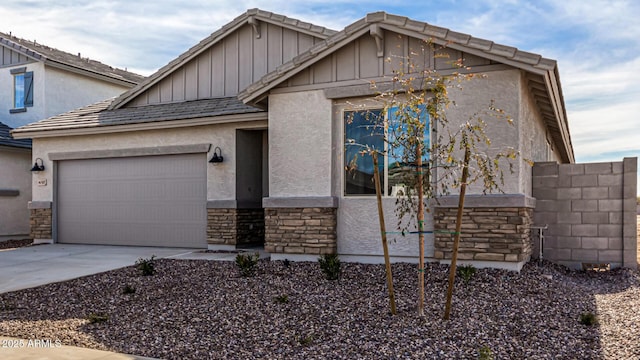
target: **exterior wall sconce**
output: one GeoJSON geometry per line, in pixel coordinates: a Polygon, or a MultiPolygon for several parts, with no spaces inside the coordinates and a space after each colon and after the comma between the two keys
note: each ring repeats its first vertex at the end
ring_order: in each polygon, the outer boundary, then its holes
{"type": "Polygon", "coordinates": [[[221,163],[223,162],[223,158],[220,147],[217,147],[217,145],[214,149],[214,153],[212,157],[209,162],[212,163],[221,163]],[[217,154],[219,153],[220,155],[217,154]]]}
{"type": "Polygon", "coordinates": [[[37,172],[44,171],[45,169],[43,162],[44,161],[40,158],[36,158],[34,165],[31,169],[32,172],[37,172]]]}

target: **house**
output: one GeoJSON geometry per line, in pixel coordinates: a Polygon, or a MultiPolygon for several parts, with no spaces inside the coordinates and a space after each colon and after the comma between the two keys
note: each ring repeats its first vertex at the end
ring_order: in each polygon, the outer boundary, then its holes
{"type": "MultiPolygon", "coordinates": [[[[262,10],[252,9],[225,25],[135,87],[117,97],[24,126],[12,131],[15,138],[33,138],[34,157],[43,159],[46,170],[34,175],[34,181],[48,184],[34,189],[31,214],[35,238],[65,243],[179,246],[195,248],[230,249],[249,243],[262,243],[273,259],[316,259],[319,254],[337,253],[346,261],[380,262],[382,253],[375,201],[365,182],[350,180],[345,171],[347,114],[357,114],[362,104],[375,111],[377,105],[369,103],[377,92],[372,83],[383,86],[405,62],[400,62],[427,40],[444,47],[441,53],[426,52],[425,65],[443,75],[460,70],[442,57],[464,60],[464,65],[487,77],[465,83],[465,90],[451,95],[458,105],[448,116],[453,123],[466,120],[469,114],[493,100],[514,118],[514,126],[494,128],[489,136],[498,143],[518,149],[524,158],[547,164],[573,165],[574,157],[556,61],[531,53],[384,12],[371,13],[338,32],[262,10]]],[[[534,253],[531,235],[536,203],[531,165],[519,159],[512,174],[506,174],[504,195],[468,195],[466,225],[460,259],[477,265],[519,269],[534,253]]],[[[426,215],[427,229],[449,229],[455,196],[441,198],[426,215]]],[[[396,236],[389,246],[392,258],[399,261],[416,261],[417,238],[396,236]]],[[[451,254],[448,236],[426,236],[428,260],[447,262],[451,254]]],[[[393,223],[395,197],[390,193],[382,199],[389,224],[393,223]]]]}
{"type": "Polygon", "coordinates": [[[17,238],[29,238],[29,213],[26,204],[31,198],[31,176],[29,170],[34,162],[30,158],[31,141],[16,141],[11,139],[8,129],[18,127],[120,94],[142,80],[141,76],[124,70],[116,69],[97,61],[64,52],[32,41],[19,38],[10,34],[0,33],[0,124],[0,147],[2,151],[0,158],[0,167],[2,171],[0,178],[0,188],[5,194],[0,200],[0,239],[17,238]]]}

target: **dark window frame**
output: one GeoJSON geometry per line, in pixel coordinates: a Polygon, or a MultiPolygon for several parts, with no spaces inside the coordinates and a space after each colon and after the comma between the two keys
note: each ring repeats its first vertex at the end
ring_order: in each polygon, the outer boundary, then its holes
{"type": "Polygon", "coordinates": [[[21,67],[19,68],[11,69],[10,72],[13,76],[13,108],[8,111],[12,114],[17,113],[27,112],[27,107],[33,107],[34,89],[34,78],[33,71],[27,71],[27,67],[21,67]],[[20,106],[15,106],[18,105],[17,83],[16,83],[18,76],[22,76],[23,88],[21,96],[20,106]]]}

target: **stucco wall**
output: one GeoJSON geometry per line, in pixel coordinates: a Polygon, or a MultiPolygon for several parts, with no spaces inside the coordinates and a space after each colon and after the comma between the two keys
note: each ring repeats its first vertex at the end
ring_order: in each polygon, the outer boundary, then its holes
{"type": "Polygon", "coordinates": [[[36,63],[23,64],[0,69],[0,121],[11,128],[15,128],[44,118],[46,105],[44,100],[45,98],[45,84],[44,67],[43,63],[35,62],[36,63]],[[14,108],[14,77],[10,72],[11,69],[20,68],[25,66],[27,72],[33,72],[34,90],[33,107],[26,107],[27,111],[18,113],[11,114],[9,111],[14,108]]]}
{"type": "Polygon", "coordinates": [[[520,124],[519,129],[520,145],[519,149],[521,153],[519,179],[522,186],[522,192],[531,197],[532,180],[532,166],[525,161],[530,160],[534,162],[555,161],[562,162],[559,152],[553,148],[550,141],[547,140],[547,133],[545,124],[538,110],[534,99],[527,85],[527,80],[522,72],[520,86],[520,124]]]}
{"type": "Polygon", "coordinates": [[[19,196],[0,196],[0,240],[14,238],[29,238],[29,212],[27,205],[31,198],[31,155],[30,150],[4,147],[0,146],[0,164],[2,164],[2,168],[0,172],[0,190],[19,190],[19,196]]]}
{"type": "Polygon", "coordinates": [[[46,102],[46,107],[44,113],[44,117],[49,117],[119,95],[128,89],[128,87],[114,84],[73,73],[49,67],[46,67],[45,80],[45,90],[44,94],[46,102]]]}
{"type": "Polygon", "coordinates": [[[266,121],[249,122],[251,123],[213,125],[173,129],[140,131],[110,134],[51,138],[42,138],[34,139],[33,146],[33,158],[39,157],[43,159],[46,170],[33,176],[33,201],[53,201],[54,182],[53,175],[53,162],[49,159],[48,154],[54,152],[86,151],[93,150],[113,150],[137,148],[152,148],[165,146],[199,144],[212,144],[206,159],[210,159],[216,146],[221,147],[225,162],[217,164],[207,163],[207,200],[235,200],[236,183],[235,179],[236,173],[235,141],[237,128],[266,128],[266,121]],[[47,180],[47,186],[37,186],[38,179],[47,180]]]}
{"type": "MultiPolygon", "coordinates": [[[[457,104],[448,108],[447,115],[451,128],[455,129],[463,123],[472,118],[481,117],[487,124],[485,131],[491,142],[491,146],[478,145],[478,150],[485,152],[491,156],[501,151],[505,151],[507,147],[519,149],[523,124],[527,121],[520,112],[520,88],[521,78],[519,69],[487,72],[485,77],[477,77],[469,81],[464,81],[461,85],[462,89],[454,88],[449,88],[449,98],[457,104]],[[513,125],[509,125],[506,121],[498,119],[489,112],[489,107],[493,99],[495,102],[495,106],[505,111],[505,114],[513,117],[513,125]]],[[[502,166],[504,177],[504,185],[500,186],[504,193],[511,194],[527,193],[527,186],[520,177],[524,165],[517,159],[512,174],[507,165],[502,166]]],[[[479,182],[467,188],[467,194],[482,193],[482,186],[479,182]]]]}
{"type": "MultiPolygon", "coordinates": [[[[340,205],[338,209],[338,224],[337,228],[338,238],[338,253],[342,255],[368,255],[379,256],[383,254],[376,197],[343,197],[340,201],[340,205]]],[[[397,218],[395,214],[396,198],[383,198],[383,205],[390,257],[418,257],[419,245],[418,233],[401,235],[397,229],[397,218]]],[[[434,235],[425,233],[425,256],[430,258],[434,257],[434,235]]],[[[425,212],[425,220],[424,227],[425,231],[433,231],[433,217],[431,212],[425,212]]],[[[413,226],[408,231],[415,231],[417,227],[413,226]]],[[[405,216],[405,221],[410,220],[405,216]]]]}
{"type": "Polygon", "coordinates": [[[331,170],[334,158],[334,153],[332,147],[332,130],[331,101],[326,98],[321,90],[294,93],[274,94],[269,97],[269,197],[288,197],[331,196],[331,170]]]}

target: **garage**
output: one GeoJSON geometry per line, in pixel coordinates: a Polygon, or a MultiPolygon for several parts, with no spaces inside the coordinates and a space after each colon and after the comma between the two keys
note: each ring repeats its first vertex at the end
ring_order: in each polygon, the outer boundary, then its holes
{"type": "Polygon", "coordinates": [[[207,162],[205,153],[188,154],[69,160],[57,161],[57,206],[56,217],[58,242],[63,243],[206,248],[206,168],[207,162]]]}

